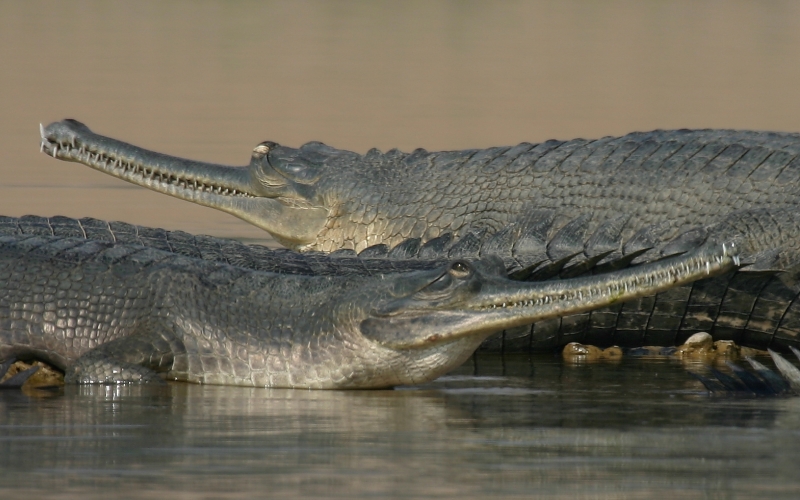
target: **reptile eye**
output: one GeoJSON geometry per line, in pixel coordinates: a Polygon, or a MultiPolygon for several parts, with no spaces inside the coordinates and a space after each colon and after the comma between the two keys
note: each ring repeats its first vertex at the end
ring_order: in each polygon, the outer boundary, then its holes
{"type": "Polygon", "coordinates": [[[463,261],[456,261],[451,264],[450,270],[451,274],[455,277],[462,278],[468,276],[472,271],[470,265],[463,261]]]}
{"type": "Polygon", "coordinates": [[[292,181],[304,184],[311,184],[319,178],[323,170],[320,166],[307,163],[301,160],[290,159],[283,161],[277,161],[272,164],[273,168],[292,181]]]}

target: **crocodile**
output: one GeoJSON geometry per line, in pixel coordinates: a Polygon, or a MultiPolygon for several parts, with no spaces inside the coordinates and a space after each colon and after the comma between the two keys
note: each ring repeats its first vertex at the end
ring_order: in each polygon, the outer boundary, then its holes
{"type": "Polygon", "coordinates": [[[0,235],[0,358],[39,359],[64,370],[66,383],[157,383],[165,379],[211,384],[322,389],[378,388],[426,382],[462,364],[489,334],[503,329],[647,295],[702,278],[726,273],[736,268],[735,243],[707,244],[681,255],[627,269],[591,276],[545,282],[524,282],[507,278],[502,263],[492,258],[473,261],[455,260],[439,268],[378,276],[285,274],[263,272],[136,245],[62,236],[0,235]]]}
{"type": "MultiPolygon", "coordinates": [[[[560,278],[603,269],[603,264],[646,262],[696,245],[710,227],[727,228],[750,241],[754,254],[776,240],[782,248],[779,272],[793,268],[798,240],[794,226],[800,137],[796,134],[717,130],[655,131],[593,141],[550,141],[536,145],[436,153],[370,152],[363,156],[312,142],[296,150],[265,141],[254,149],[249,167],[225,167],[158,154],[96,134],[72,119],[42,127],[42,150],[59,159],[77,161],[152,189],[228,211],[269,231],[281,242],[303,251],[357,249],[360,256],[433,257],[467,254],[500,255],[513,276],[537,279],[560,278]],[[780,223],[765,233],[761,225],[775,222],[780,223]],[[300,238],[296,231],[311,231],[300,238]]],[[[614,307],[536,323],[488,340],[484,347],[506,351],[557,348],[570,341],[621,345],[674,344],[698,331],[709,330],[718,338],[745,341],[751,337],[792,344],[800,332],[792,307],[798,290],[790,278],[768,273],[742,272],[673,289],[663,294],[614,307]]]]}
{"type": "Polygon", "coordinates": [[[57,159],[78,162],[149,189],[228,212],[265,230],[290,249],[328,251],[351,248],[357,251],[382,243],[390,247],[417,237],[424,244],[448,232],[459,238],[478,231],[490,235],[511,231],[500,243],[507,247],[519,244],[512,231],[536,227],[542,209],[550,212],[555,230],[585,216],[578,229],[592,233],[605,224],[613,224],[625,240],[647,227],[668,239],[692,227],[711,224],[735,211],[757,208],[797,210],[800,188],[800,134],[722,130],[660,130],[592,140],[547,141],[543,143],[458,151],[430,152],[420,149],[411,152],[371,150],[363,155],[312,142],[295,149],[267,141],[255,146],[248,166],[235,167],[199,162],[156,153],[94,133],[76,120],[64,120],[41,128],[41,150],[57,159]]]}
{"type": "MultiPolygon", "coordinates": [[[[800,223],[789,210],[775,211],[761,209],[735,213],[717,224],[694,229],[648,251],[629,253],[607,263],[598,260],[593,268],[585,261],[572,267],[560,267],[561,274],[532,275],[537,279],[562,280],[569,277],[599,274],[631,265],[631,256],[647,257],[646,263],[695,249],[712,241],[737,241],[742,256],[753,264],[733,272],[673,288],[659,294],[586,312],[542,321],[506,330],[487,339],[479,349],[512,352],[545,351],[559,349],[571,342],[630,347],[645,345],[678,345],[696,332],[710,332],[716,340],[732,340],[751,347],[784,350],[791,345],[800,347],[800,317],[797,302],[800,292],[795,277],[797,265],[796,250],[800,237],[800,223]]],[[[61,236],[140,246],[193,258],[275,273],[326,276],[378,277],[417,270],[428,270],[444,266],[449,258],[480,259],[481,246],[468,245],[472,252],[459,251],[456,255],[438,250],[424,256],[424,247],[415,255],[362,251],[360,256],[348,251],[325,254],[313,252],[299,253],[284,249],[272,249],[231,240],[90,219],[50,218],[27,216],[22,218],[0,217],[0,236],[61,236]]],[[[541,269],[558,268],[563,261],[547,260],[541,269]]],[[[463,248],[458,241],[450,249],[463,248]]],[[[597,241],[593,234],[585,242],[597,241]]],[[[619,243],[617,247],[626,248],[627,243],[619,243]]]]}

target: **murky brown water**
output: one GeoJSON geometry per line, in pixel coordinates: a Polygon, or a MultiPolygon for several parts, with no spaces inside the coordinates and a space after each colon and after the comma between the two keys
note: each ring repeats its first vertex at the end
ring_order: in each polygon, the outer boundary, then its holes
{"type": "MultiPolygon", "coordinates": [[[[656,128],[715,127],[800,131],[800,2],[625,2],[343,2],[56,2],[0,0],[0,214],[89,216],[264,242],[264,233],[225,214],[148,192],[78,165],[59,162],[38,153],[38,125],[71,116],[99,132],[163,152],[210,161],[244,165],[253,146],[266,138],[294,146],[313,139],[360,152],[372,147],[447,149],[609,135],[656,128]]],[[[175,386],[166,391],[76,389],[46,400],[3,394],[0,404],[0,497],[29,492],[54,498],[134,497],[167,491],[175,498],[216,498],[264,496],[511,497],[618,498],[664,497],[664,490],[679,498],[792,497],[800,490],[795,468],[800,456],[800,408],[797,400],[717,401],[699,397],[681,368],[633,362],[625,370],[601,364],[581,371],[550,360],[511,376],[450,378],[423,390],[358,393],[318,393],[175,386]]]]}

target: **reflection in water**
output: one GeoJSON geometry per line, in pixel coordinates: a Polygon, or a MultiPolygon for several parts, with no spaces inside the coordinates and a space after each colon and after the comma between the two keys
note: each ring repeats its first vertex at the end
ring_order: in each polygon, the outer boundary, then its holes
{"type": "Polygon", "coordinates": [[[113,387],[67,387],[62,393],[35,399],[14,392],[0,393],[0,496],[12,485],[30,493],[57,492],[87,496],[124,485],[128,497],[144,497],[178,491],[225,498],[226,492],[245,496],[268,492],[270,497],[366,496],[483,498],[489,495],[615,498],[691,489],[758,495],[787,495],[800,486],[794,466],[800,456],[800,437],[797,432],[800,403],[797,399],[723,399],[704,396],[679,363],[664,360],[627,360],[617,365],[568,366],[555,357],[484,357],[427,386],[390,391],[299,391],[172,384],[163,388],[113,387]]]}

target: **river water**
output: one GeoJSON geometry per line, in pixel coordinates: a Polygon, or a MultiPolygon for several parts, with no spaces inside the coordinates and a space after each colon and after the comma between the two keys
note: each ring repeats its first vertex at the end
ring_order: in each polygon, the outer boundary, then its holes
{"type": "MultiPolygon", "coordinates": [[[[274,244],[264,233],[222,213],[155,194],[77,165],[59,162],[38,153],[38,124],[72,116],[96,131],[165,153],[237,165],[247,163],[252,146],[267,139],[294,146],[313,140],[364,153],[369,147],[436,150],[620,134],[636,130],[715,127],[800,131],[800,4],[792,1],[625,2],[327,1],[20,2],[0,0],[0,214],[87,216],[274,244]]],[[[799,497],[800,399],[752,399],[708,398],[677,362],[630,359],[619,365],[566,366],[558,358],[508,359],[485,357],[428,386],[376,392],[309,392],[171,385],[167,389],[71,388],[55,393],[0,393],[0,497],[31,495],[53,498],[141,498],[366,497],[734,498],[799,497]]]]}
{"type": "Polygon", "coordinates": [[[0,393],[0,497],[59,498],[342,498],[796,498],[800,483],[797,468],[800,446],[800,398],[766,399],[717,398],[705,395],[676,360],[631,358],[620,364],[565,365],[558,357],[502,357],[483,355],[452,374],[425,386],[388,391],[312,391],[254,389],[173,384],[165,388],[70,387],[59,393],[0,393]]]}

